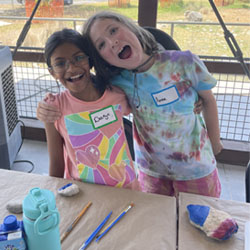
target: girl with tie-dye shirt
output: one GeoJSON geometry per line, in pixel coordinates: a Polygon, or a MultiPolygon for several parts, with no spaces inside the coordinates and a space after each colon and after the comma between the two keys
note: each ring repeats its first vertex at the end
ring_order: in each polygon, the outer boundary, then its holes
{"type": "Polygon", "coordinates": [[[151,34],[124,16],[116,13],[104,11],[97,13],[88,19],[83,28],[83,33],[92,45],[90,54],[94,61],[97,76],[118,87],[124,90],[129,100],[134,119],[134,142],[136,162],[139,168],[139,180],[143,191],[177,196],[179,192],[187,192],[218,197],[220,196],[221,187],[216,166],[216,160],[213,154],[218,154],[222,148],[220,140],[218,117],[216,102],[211,90],[216,85],[216,81],[208,72],[203,62],[189,51],[159,51],[155,40],[151,34]],[[203,100],[203,116],[193,113],[194,104],[200,95],[203,100]]]}

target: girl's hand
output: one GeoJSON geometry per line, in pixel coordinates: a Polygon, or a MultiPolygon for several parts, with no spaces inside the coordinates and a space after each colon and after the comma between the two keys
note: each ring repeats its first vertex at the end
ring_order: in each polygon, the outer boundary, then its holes
{"type": "Polygon", "coordinates": [[[218,142],[220,143],[214,144],[212,146],[214,155],[215,155],[219,154],[222,150],[223,149],[223,145],[221,141],[218,142]]]}
{"type": "Polygon", "coordinates": [[[43,122],[48,123],[52,123],[59,119],[61,116],[61,114],[59,110],[54,106],[45,102],[45,101],[50,100],[50,101],[54,101],[54,96],[51,94],[47,94],[43,101],[41,101],[38,103],[37,112],[37,118],[43,122]]]}
{"type": "Polygon", "coordinates": [[[195,102],[194,106],[195,104],[193,111],[195,114],[200,114],[202,112],[203,108],[203,101],[201,97],[199,96],[198,100],[199,101],[195,102]]]}

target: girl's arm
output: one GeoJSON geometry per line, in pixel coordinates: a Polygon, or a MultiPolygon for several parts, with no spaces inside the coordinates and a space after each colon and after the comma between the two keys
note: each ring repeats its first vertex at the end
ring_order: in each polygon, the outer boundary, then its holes
{"type": "Polygon", "coordinates": [[[64,144],[63,139],[59,133],[56,129],[53,123],[45,123],[45,127],[47,142],[49,155],[50,161],[49,159],[50,164],[49,169],[49,175],[51,176],[64,178],[64,169],[65,168],[64,161],[64,157],[63,148],[64,144]]]}
{"type": "Polygon", "coordinates": [[[199,91],[199,95],[202,97],[203,101],[203,115],[206,125],[208,132],[209,137],[212,145],[214,155],[216,155],[222,151],[223,147],[223,146],[220,140],[220,133],[219,126],[218,113],[216,101],[214,96],[211,90],[207,90],[203,91],[199,91]]]}

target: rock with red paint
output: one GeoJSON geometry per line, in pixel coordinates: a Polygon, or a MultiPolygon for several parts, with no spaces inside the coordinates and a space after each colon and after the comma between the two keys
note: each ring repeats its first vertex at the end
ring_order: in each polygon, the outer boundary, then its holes
{"type": "Polygon", "coordinates": [[[209,206],[197,205],[191,204],[187,206],[187,207],[190,223],[196,227],[200,229],[209,237],[218,240],[226,240],[230,238],[233,234],[237,233],[238,229],[238,225],[236,221],[227,213],[223,211],[215,209],[209,206]]]}

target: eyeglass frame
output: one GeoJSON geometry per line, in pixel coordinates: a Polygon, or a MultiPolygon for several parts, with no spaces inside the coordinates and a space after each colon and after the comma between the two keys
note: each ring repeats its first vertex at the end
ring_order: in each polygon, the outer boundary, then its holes
{"type": "MultiPolygon", "coordinates": [[[[73,59],[68,59],[64,60],[64,64],[65,63],[63,67],[65,68],[61,70],[58,71],[54,69],[55,65],[55,64],[50,66],[50,67],[47,68],[54,71],[54,72],[59,74],[64,72],[67,71],[70,65],[71,62],[74,66],[75,66],[79,67],[85,64],[89,63],[89,56],[85,55],[77,55],[72,58],[73,59]],[[81,56],[84,58],[80,61],[77,61],[75,58],[79,57],[81,56]]],[[[61,63],[63,61],[62,59],[61,63]]]]}

